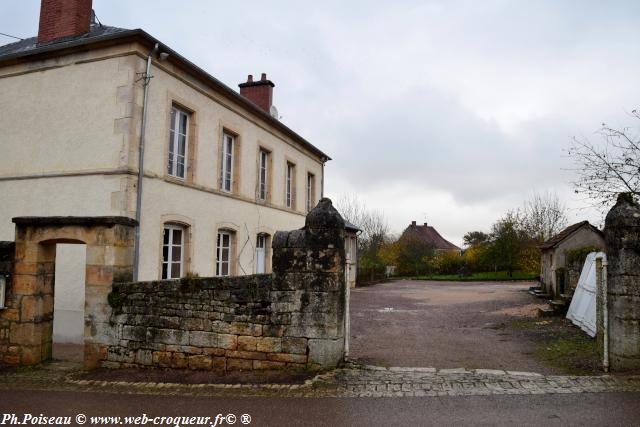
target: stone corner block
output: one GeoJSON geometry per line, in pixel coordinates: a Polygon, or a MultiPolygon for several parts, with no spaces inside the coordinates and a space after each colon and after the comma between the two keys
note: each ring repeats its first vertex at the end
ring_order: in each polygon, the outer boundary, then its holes
{"type": "Polygon", "coordinates": [[[309,357],[309,364],[318,364],[325,368],[330,368],[338,366],[344,359],[344,338],[334,340],[326,339],[308,339],[309,357]]]}

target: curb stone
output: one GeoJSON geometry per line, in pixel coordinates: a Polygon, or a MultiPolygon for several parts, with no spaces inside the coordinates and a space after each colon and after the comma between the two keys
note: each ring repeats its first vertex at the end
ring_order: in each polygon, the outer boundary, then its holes
{"type": "Polygon", "coordinates": [[[391,367],[387,368],[368,365],[360,366],[351,364],[342,368],[319,374],[301,384],[187,384],[160,382],[135,382],[74,379],[78,372],[58,371],[51,369],[38,369],[0,374],[0,389],[68,390],[75,391],[103,391],[126,394],[143,394],[219,396],[333,397],[407,397],[542,394],[622,392],[640,392],[640,376],[563,376],[555,375],[545,376],[539,373],[485,369],[468,370],[463,368],[448,369],[391,367]]]}

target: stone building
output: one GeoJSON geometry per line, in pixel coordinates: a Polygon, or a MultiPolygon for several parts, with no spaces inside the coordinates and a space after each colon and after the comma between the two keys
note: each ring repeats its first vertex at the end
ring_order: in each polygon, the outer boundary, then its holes
{"type": "Polygon", "coordinates": [[[582,221],[566,228],[559,233],[540,245],[541,253],[541,265],[540,280],[543,291],[557,297],[575,288],[582,266],[569,266],[567,262],[567,255],[569,251],[585,248],[598,248],[602,251],[605,247],[603,233],[587,221],[582,221]]]}
{"type": "MultiPolygon", "coordinates": [[[[102,25],[92,18],[92,0],[42,0],[38,36],[0,47],[0,127],[2,131],[0,165],[0,193],[3,199],[0,211],[0,241],[13,241],[16,233],[12,217],[114,217],[131,219],[137,236],[115,255],[111,252],[86,251],[86,265],[130,265],[134,271],[120,271],[122,279],[153,280],[177,278],[191,272],[210,277],[271,272],[271,240],[275,231],[303,227],[306,214],[323,195],[324,165],[331,158],[280,121],[272,104],[274,83],[264,74],[255,81],[250,74],[238,93],[141,29],[130,30],[102,25]]],[[[55,262],[57,270],[70,250],[59,243],[87,243],[81,235],[71,240],[54,233],[48,242],[58,246],[55,262]]],[[[70,310],[82,317],[82,302],[70,310]]],[[[65,280],[58,274],[56,288],[61,290],[65,280]]],[[[54,228],[71,225],[63,221],[50,226],[54,228]]]]}

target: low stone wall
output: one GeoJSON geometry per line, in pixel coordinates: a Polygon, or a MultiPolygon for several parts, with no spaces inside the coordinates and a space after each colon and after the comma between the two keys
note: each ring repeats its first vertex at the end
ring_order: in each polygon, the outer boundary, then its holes
{"type": "Polygon", "coordinates": [[[180,280],[115,284],[108,300],[113,308],[111,343],[103,352],[106,356],[101,365],[111,367],[161,367],[203,369],[236,370],[291,368],[328,368],[337,366],[343,359],[345,326],[344,222],[327,198],[308,214],[304,229],[276,233],[273,239],[273,274],[222,278],[184,278],[180,280]]]}

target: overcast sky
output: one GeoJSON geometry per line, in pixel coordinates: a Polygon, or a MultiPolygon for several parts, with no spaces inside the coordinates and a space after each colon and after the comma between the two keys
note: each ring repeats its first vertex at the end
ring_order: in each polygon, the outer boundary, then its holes
{"type": "MultiPolygon", "coordinates": [[[[248,75],[266,72],[275,85],[274,102],[283,116],[281,120],[332,157],[326,168],[326,195],[335,199],[343,193],[356,193],[368,207],[383,211],[393,231],[400,232],[410,221],[427,222],[459,246],[466,231],[489,230],[492,223],[510,209],[520,206],[534,192],[555,191],[570,208],[570,222],[588,219],[600,226],[602,216],[571,190],[572,164],[565,152],[573,135],[599,141],[595,133],[603,121],[615,127],[630,123],[627,112],[639,106],[640,79],[640,1],[391,1],[266,1],[258,2],[93,0],[95,12],[104,25],[144,29],[236,90],[248,75]]],[[[40,0],[3,0],[0,31],[25,38],[36,35],[40,0]]],[[[0,36],[0,45],[12,40],[0,36]]]]}

